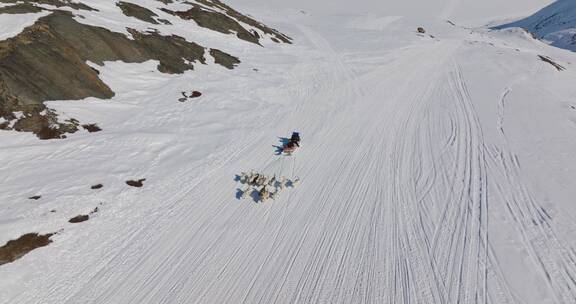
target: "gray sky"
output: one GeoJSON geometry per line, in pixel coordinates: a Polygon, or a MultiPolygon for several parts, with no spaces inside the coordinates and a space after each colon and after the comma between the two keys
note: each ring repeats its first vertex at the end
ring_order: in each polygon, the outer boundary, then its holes
{"type": "Polygon", "coordinates": [[[463,22],[467,21],[492,20],[501,17],[507,17],[519,12],[524,12],[528,15],[554,1],[555,0],[354,0],[230,0],[223,0],[237,8],[248,7],[286,8],[300,9],[315,13],[340,14],[344,13],[357,14],[370,12],[374,14],[412,16],[417,17],[439,17],[463,22]]]}

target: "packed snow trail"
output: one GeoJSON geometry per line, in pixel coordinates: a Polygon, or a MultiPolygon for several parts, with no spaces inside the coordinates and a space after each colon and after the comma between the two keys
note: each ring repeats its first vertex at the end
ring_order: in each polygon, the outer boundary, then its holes
{"type": "MultiPolygon", "coordinates": [[[[306,47],[294,46],[287,55],[283,87],[274,87],[274,96],[292,96],[287,107],[266,111],[266,106],[257,103],[252,118],[259,126],[230,141],[200,164],[182,165],[156,182],[155,190],[139,204],[157,204],[157,208],[133,215],[127,211],[113,215],[130,221],[124,225],[112,220],[109,228],[84,233],[93,243],[55,257],[42,276],[28,280],[23,291],[3,300],[7,303],[474,303],[576,303],[576,253],[573,242],[575,221],[558,215],[553,219],[536,197],[520,163],[512,117],[502,107],[514,106],[514,94],[536,75],[541,63],[534,59],[531,42],[521,45],[523,53],[492,34],[436,23],[431,28],[437,38],[408,31],[417,27],[409,20],[393,21],[382,31],[344,27],[335,29],[301,23],[290,28],[295,38],[306,47]],[[248,170],[295,171],[303,183],[281,193],[278,200],[261,203],[236,199],[235,175],[248,170]],[[275,155],[272,145],[295,129],[302,133],[302,148],[291,158],[275,155]],[[518,69],[526,77],[513,77],[518,69]],[[361,39],[352,39],[361,31],[361,39]]],[[[262,82],[238,84],[254,86],[254,91],[268,96],[270,88],[262,88],[262,82]]],[[[194,126],[199,133],[220,123],[209,121],[194,126]]],[[[173,148],[176,154],[189,143],[184,141],[173,148]]],[[[534,80],[529,85],[548,95],[534,80]]],[[[130,203],[128,194],[120,197],[125,205],[130,203]]]]}

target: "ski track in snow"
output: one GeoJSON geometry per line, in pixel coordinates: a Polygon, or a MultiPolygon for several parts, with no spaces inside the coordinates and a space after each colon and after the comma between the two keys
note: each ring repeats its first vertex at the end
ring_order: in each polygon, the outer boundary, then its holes
{"type": "MultiPolygon", "coordinates": [[[[338,50],[321,33],[306,25],[295,26],[298,40],[307,40],[311,50],[285,73],[295,102],[282,118],[273,115],[260,119],[259,127],[226,145],[225,149],[210,155],[210,160],[196,167],[184,166],[161,183],[168,187],[159,189],[163,211],[132,219],[113,243],[96,262],[79,267],[77,263],[64,268],[65,275],[50,273],[4,303],[221,303],[523,303],[511,286],[491,242],[491,216],[496,209],[506,211],[516,235],[555,303],[576,303],[576,251],[557,233],[558,226],[538,203],[523,177],[521,166],[504,132],[505,102],[516,84],[526,79],[511,80],[498,101],[497,127],[506,141],[499,145],[487,138],[461,60],[462,40],[450,39],[388,51],[385,62],[377,51],[361,55],[374,57],[358,58],[338,50]],[[252,168],[273,173],[295,172],[304,181],[299,187],[282,192],[278,200],[261,204],[234,199],[234,175],[252,168]],[[269,142],[295,128],[303,133],[303,145],[293,157],[275,156],[269,142]],[[362,70],[358,62],[371,60],[381,65],[362,70]]],[[[121,144],[149,145],[145,136],[121,144]]],[[[53,156],[84,151],[88,145],[71,152],[56,149],[53,156]]],[[[459,2],[453,0],[444,12],[446,16],[459,2]]],[[[130,197],[118,197],[126,205],[130,197]]],[[[97,143],[113,146],[119,142],[97,143]]]]}

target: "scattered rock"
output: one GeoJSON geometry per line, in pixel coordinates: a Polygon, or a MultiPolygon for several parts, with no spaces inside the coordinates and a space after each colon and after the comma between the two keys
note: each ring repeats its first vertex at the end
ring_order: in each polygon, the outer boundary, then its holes
{"type": "Polygon", "coordinates": [[[537,56],[543,61],[550,64],[555,67],[558,71],[563,71],[566,69],[563,66],[553,61],[550,57],[539,55],[537,56]]]}
{"type": "Polygon", "coordinates": [[[90,133],[102,131],[102,129],[95,124],[85,124],[81,126],[90,133]]]}
{"type": "Polygon", "coordinates": [[[12,262],[22,257],[29,252],[37,248],[46,246],[52,242],[50,238],[53,234],[40,235],[37,233],[31,233],[23,235],[17,239],[8,241],[4,246],[0,247],[0,265],[12,262]]]}
{"type": "Polygon", "coordinates": [[[78,223],[86,221],[89,219],[89,215],[79,215],[75,217],[74,217],[69,220],[69,223],[78,223]]]}
{"type": "Polygon", "coordinates": [[[36,196],[29,197],[29,199],[33,200],[37,200],[41,198],[41,196],[40,195],[36,195],[36,196]]]}
{"type": "Polygon", "coordinates": [[[139,180],[132,180],[126,181],[126,184],[133,187],[141,187],[143,186],[143,182],[147,179],[141,179],[139,180]]]}
{"type": "Polygon", "coordinates": [[[422,34],[426,33],[425,29],[422,27],[418,27],[417,30],[417,32],[422,34]]]}
{"type": "Polygon", "coordinates": [[[189,100],[190,99],[197,98],[203,95],[202,94],[202,93],[198,91],[192,91],[188,94],[187,92],[181,92],[181,93],[183,97],[178,99],[181,102],[185,102],[189,100]]]}
{"type": "Polygon", "coordinates": [[[102,184],[99,184],[91,186],[91,190],[92,189],[94,190],[103,188],[103,185],[102,184]]]}

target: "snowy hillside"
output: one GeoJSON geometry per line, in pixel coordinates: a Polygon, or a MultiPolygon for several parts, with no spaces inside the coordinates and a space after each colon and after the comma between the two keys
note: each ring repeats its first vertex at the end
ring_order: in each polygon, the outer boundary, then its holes
{"type": "Polygon", "coordinates": [[[572,0],[559,0],[546,7],[529,17],[506,25],[499,26],[499,28],[514,27],[520,27],[525,29],[532,33],[538,38],[543,40],[557,47],[564,48],[572,51],[576,51],[576,2],[572,0]]]}
{"type": "MultiPolygon", "coordinates": [[[[40,140],[37,133],[2,130],[0,136],[0,303],[550,303],[576,303],[576,72],[576,53],[543,43],[521,28],[510,26],[494,29],[491,25],[513,17],[523,23],[551,1],[486,1],[494,5],[478,9],[478,1],[367,0],[351,7],[347,1],[231,0],[228,7],[216,0],[180,1],[163,0],[83,1],[86,6],[62,0],[23,1],[15,9],[13,1],[0,0],[0,25],[4,41],[0,42],[0,71],[6,85],[0,91],[5,129],[14,129],[31,115],[45,115],[51,129],[88,125],[88,129],[56,134],[59,139],[40,140]],[[243,178],[250,171],[285,179],[276,198],[262,201],[260,193],[243,178]],[[279,153],[294,130],[300,132],[301,144],[291,156],[279,153]],[[5,105],[25,107],[15,112],[5,105]]],[[[569,2],[559,1],[547,9],[563,7],[569,2]]]]}
{"type": "MultiPolygon", "coordinates": [[[[240,41],[261,45],[269,42],[290,43],[290,38],[235,10],[217,0],[204,0],[196,2],[176,1],[97,2],[89,4],[59,0],[29,1],[25,3],[11,0],[3,0],[4,3],[15,3],[0,7],[0,13],[6,32],[1,43],[0,66],[0,129],[32,132],[42,139],[65,138],[66,134],[78,131],[81,122],[74,118],[59,121],[57,114],[42,103],[51,100],[78,100],[90,97],[106,99],[113,97],[115,93],[99,76],[99,68],[105,61],[120,61],[128,63],[140,63],[155,59],[158,63],[157,70],[165,74],[181,74],[194,69],[195,65],[215,63],[232,70],[240,63],[240,59],[223,50],[234,50],[234,35],[240,41]]],[[[96,128],[94,124],[83,124],[84,129],[90,131],[96,128]]]]}

